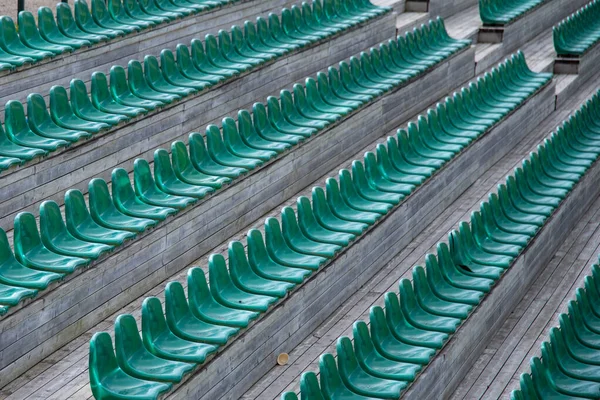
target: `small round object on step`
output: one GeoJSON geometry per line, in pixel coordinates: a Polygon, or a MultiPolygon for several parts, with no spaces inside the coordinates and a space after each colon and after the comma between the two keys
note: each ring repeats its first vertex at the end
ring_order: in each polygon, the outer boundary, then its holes
{"type": "Polygon", "coordinates": [[[285,365],[287,364],[289,359],[289,355],[286,353],[280,353],[277,357],[277,364],[281,366],[285,365]]]}

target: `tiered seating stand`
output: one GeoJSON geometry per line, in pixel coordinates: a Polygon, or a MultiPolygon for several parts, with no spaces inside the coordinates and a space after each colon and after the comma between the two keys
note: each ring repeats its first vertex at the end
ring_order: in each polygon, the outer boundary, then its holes
{"type": "MultiPolygon", "coordinates": [[[[474,74],[473,49],[468,48],[441,63],[424,75],[393,91],[269,163],[253,171],[244,178],[210,196],[144,234],[112,255],[102,257],[92,263],[92,268],[71,275],[64,281],[40,294],[34,301],[14,307],[0,322],[1,385],[9,381],[86,330],[208,252],[236,232],[303,188],[375,139],[396,128],[419,111],[456,87],[457,83],[468,81],[474,74]]],[[[114,166],[123,165],[131,170],[133,162],[118,163],[115,159],[107,168],[107,175],[114,166]]],[[[179,127],[182,133],[188,133],[193,127],[179,127]]],[[[161,118],[169,111],[164,111],[149,120],[161,118]]],[[[164,130],[160,139],[167,143],[174,137],[164,139],[164,130]]],[[[150,144],[147,149],[152,150],[159,144],[150,144]]],[[[130,136],[135,142],[139,142],[139,137],[130,136]]]]}
{"type": "MultiPolygon", "coordinates": [[[[172,141],[185,139],[189,133],[195,130],[203,131],[207,123],[219,123],[224,116],[236,117],[237,111],[244,108],[250,109],[255,101],[264,101],[268,95],[279,95],[279,89],[290,88],[293,84],[361,51],[393,37],[395,33],[394,25],[395,13],[388,13],[368,24],[351,29],[334,38],[297,51],[243,74],[239,77],[185,98],[99,134],[86,141],[80,141],[68,148],[56,151],[46,158],[34,160],[21,167],[10,169],[0,174],[0,227],[9,229],[16,214],[26,208],[35,209],[43,200],[52,199],[62,205],[64,192],[70,188],[77,188],[86,194],[88,181],[95,176],[109,180],[113,168],[119,166],[132,171],[134,158],[142,157],[151,160],[153,151],[159,147],[169,147],[172,141]]],[[[82,75],[89,79],[90,73],[82,75]]]]}
{"type": "Polygon", "coordinates": [[[320,325],[352,295],[364,285],[397,254],[389,249],[402,249],[427,225],[446,209],[449,204],[479,178],[480,174],[506,155],[523,138],[554,110],[554,85],[550,83],[541,89],[518,109],[496,125],[492,130],[482,136],[403,201],[396,209],[377,223],[365,234],[319,272],[307,280],[273,310],[257,322],[251,325],[244,334],[210,361],[203,369],[177,388],[172,397],[176,399],[196,398],[201,399],[211,399],[221,395],[230,398],[240,398],[251,384],[261,377],[271,368],[278,354],[296,346],[320,325]]]}

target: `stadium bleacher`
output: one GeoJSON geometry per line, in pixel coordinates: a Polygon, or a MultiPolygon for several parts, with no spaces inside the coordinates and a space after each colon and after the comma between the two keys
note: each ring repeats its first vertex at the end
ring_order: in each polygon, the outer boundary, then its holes
{"type": "Polygon", "coordinates": [[[510,398],[514,399],[597,398],[600,391],[595,371],[600,315],[600,269],[594,264],[590,277],[581,269],[600,251],[598,213],[600,205],[600,78],[597,65],[597,0],[262,0],[75,0],[0,20],[0,233],[0,397],[8,399],[369,399],[510,398]]]}

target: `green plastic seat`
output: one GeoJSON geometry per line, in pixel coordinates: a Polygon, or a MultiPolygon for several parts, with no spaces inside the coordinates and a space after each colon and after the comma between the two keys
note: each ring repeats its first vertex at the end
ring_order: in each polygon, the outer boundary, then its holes
{"type": "Polygon", "coordinates": [[[123,115],[119,114],[106,113],[95,108],[91,102],[84,82],[78,79],[73,79],[70,83],[70,93],[71,107],[75,115],[82,119],[94,122],[101,123],[112,126],[128,120],[129,118],[123,115]]]}
{"type": "MultiPolygon", "coordinates": [[[[282,55],[287,53],[291,50],[285,47],[280,47],[274,42],[268,43],[264,42],[259,34],[257,26],[253,22],[249,21],[244,21],[244,38],[251,49],[262,54],[263,53],[269,53],[271,54],[282,55]]],[[[234,39],[235,42],[235,36],[234,39]]]]}
{"type": "Polygon", "coordinates": [[[145,99],[138,97],[131,92],[124,68],[120,66],[111,66],[110,75],[110,92],[113,98],[119,103],[129,107],[138,108],[142,108],[148,111],[153,110],[163,105],[163,102],[145,99]]]}
{"type": "Polygon", "coordinates": [[[114,114],[120,114],[132,118],[147,112],[147,109],[140,106],[128,106],[117,102],[116,98],[113,98],[109,89],[106,77],[103,73],[97,71],[92,74],[91,81],[91,100],[94,107],[101,111],[114,114]]]}
{"type": "Polygon", "coordinates": [[[91,390],[95,398],[100,399],[108,398],[119,399],[134,399],[138,400],[155,399],[172,388],[172,384],[139,379],[131,376],[126,373],[119,367],[110,335],[106,332],[96,332],[90,341],[89,360],[89,374],[91,390]]]}
{"type": "Polygon", "coordinates": [[[391,379],[399,381],[411,382],[415,379],[416,375],[423,367],[419,364],[415,364],[387,359],[375,348],[366,323],[362,321],[356,321],[353,325],[353,329],[354,349],[357,360],[361,367],[371,375],[386,379],[391,379]]]}
{"type": "Polygon", "coordinates": [[[88,40],[66,36],[58,27],[51,9],[47,7],[40,7],[38,10],[38,26],[41,37],[48,42],[64,46],[68,46],[74,49],[77,49],[90,46],[92,42],[88,40]]]}
{"type": "Polygon", "coordinates": [[[115,352],[117,361],[121,369],[131,376],[143,379],[166,382],[179,382],[185,374],[189,373],[195,368],[194,364],[168,360],[158,357],[149,352],[144,346],[139,334],[137,324],[133,316],[127,314],[123,314],[118,316],[115,322],[115,352]]]}
{"type": "Polygon", "coordinates": [[[181,95],[173,93],[162,92],[150,86],[144,74],[144,70],[142,64],[136,60],[130,60],[128,64],[127,83],[132,94],[138,98],[148,100],[155,103],[158,106],[163,106],[181,98],[181,95]]]}
{"type": "Polygon", "coordinates": [[[9,246],[8,239],[4,230],[0,229],[0,283],[7,285],[20,287],[35,290],[41,290],[47,288],[50,284],[63,278],[63,274],[32,269],[25,266],[18,262],[9,246]]]}
{"type": "Polygon", "coordinates": [[[356,238],[354,234],[336,231],[323,226],[316,219],[310,199],[304,196],[300,196],[297,200],[298,225],[303,234],[308,238],[315,241],[323,243],[329,243],[344,247],[356,238]]]}
{"type": "Polygon", "coordinates": [[[131,33],[141,30],[138,26],[131,25],[118,22],[112,19],[104,1],[100,0],[91,0],[90,7],[90,11],[95,23],[103,28],[122,31],[127,33],[131,33]]]}
{"type": "Polygon", "coordinates": [[[92,133],[97,133],[105,129],[110,128],[110,125],[102,122],[89,121],[81,118],[75,114],[69,101],[66,89],[61,86],[53,86],[50,90],[50,113],[54,122],[58,125],[66,129],[81,130],[92,133]]]}
{"type": "Polygon", "coordinates": [[[145,29],[155,25],[158,22],[151,22],[146,20],[142,20],[132,17],[126,10],[121,0],[111,0],[107,2],[107,9],[111,18],[115,21],[122,24],[134,26],[138,27],[140,29],[145,29]]]}
{"type": "Polygon", "coordinates": [[[224,184],[231,182],[231,179],[223,176],[215,176],[206,174],[196,169],[190,159],[187,148],[183,142],[179,141],[172,142],[171,148],[172,168],[176,176],[179,180],[188,184],[210,187],[210,188],[217,189],[221,188],[224,184]]]}
{"type": "Polygon", "coordinates": [[[110,38],[114,38],[125,35],[125,31],[118,29],[111,29],[103,27],[97,24],[91,14],[86,1],[84,0],[74,0],[74,17],[78,26],[82,31],[94,34],[106,36],[110,38]]]}
{"type": "Polygon", "coordinates": [[[40,61],[46,58],[55,56],[53,52],[30,48],[23,44],[20,39],[13,21],[9,16],[2,16],[0,19],[0,48],[6,52],[13,55],[30,58],[36,61],[40,61]]]}
{"type": "Polygon", "coordinates": [[[244,64],[248,64],[252,66],[252,67],[260,65],[264,63],[264,59],[256,54],[254,56],[248,56],[240,54],[233,45],[233,43],[230,32],[223,30],[219,30],[218,35],[218,44],[220,53],[222,54],[224,59],[234,63],[244,64]]]}
{"type": "Polygon", "coordinates": [[[257,149],[247,145],[242,138],[235,122],[232,118],[227,117],[222,120],[223,142],[228,151],[232,154],[242,158],[257,159],[266,162],[277,156],[277,151],[257,149]]]}
{"type": "Polygon", "coordinates": [[[235,241],[231,241],[228,246],[229,266],[230,273],[232,280],[236,286],[245,291],[256,294],[282,298],[286,296],[289,291],[293,289],[295,285],[291,283],[268,279],[260,276],[251,268],[242,243],[235,241]]]}
{"type": "Polygon", "coordinates": [[[473,308],[472,306],[464,303],[451,301],[440,298],[433,290],[427,277],[424,269],[417,265],[413,270],[413,284],[415,294],[420,306],[426,311],[436,315],[451,317],[462,319],[466,319],[473,308]]]}
{"type": "Polygon", "coordinates": [[[178,209],[182,209],[191,204],[195,203],[197,199],[190,197],[171,195],[160,190],[157,185],[151,173],[150,167],[147,161],[143,159],[136,159],[134,163],[134,188],[136,196],[143,202],[154,206],[178,209]]]}
{"type": "Polygon", "coordinates": [[[356,163],[360,172],[355,172],[357,178],[353,180],[350,171],[341,169],[338,175],[339,187],[342,197],[350,206],[358,210],[380,213],[384,215],[392,209],[394,205],[398,203],[403,196],[395,193],[389,193],[379,191],[368,185],[366,178],[364,174],[364,169],[358,167],[358,163],[356,163]],[[388,194],[394,197],[387,198],[388,194]]]}
{"type": "Polygon", "coordinates": [[[378,352],[388,359],[401,362],[423,365],[427,365],[435,354],[435,349],[409,344],[397,339],[392,333],[385,319],[384,311],[378,305],[370,308],[369,318],[370,322],[370,331],[373,343],[378,352]]]}
{"type": "Polygon", "coordinates": [[[165,310],[166,320],[170,330],[177,336],[186,340],[211,344],[216,345],[223,345],[233,336],[238,333],[239,329],[237,328],[213,324],[199,319],[191,312],[189,304],[185,296],[183,286],[178,282],[169,282],[165,289],[165,310]]]}
{"type": "Polygon", "coordinates": [[[226,266],[224,257],[219,254],[212,254],[209,259],[209,274],[210,290],[214,298],[220,303],[225,306],[236,309],[259,312],[265,312],[269,306],[275,303],[279,299],[276,297],[256,294],[247,292],[237,287],[234,283],[226,266]]]}
{"type": "Polygon", "coordinates": [[[319,358],[320,386],[323,393],[323,398],[334,399],[344,399],[348,398],[358,400],[363,400],[376,399],[373,397],[368,397],[357,394],[352,391],[346,386],[342,380],[333,355],[326,353],[319,358]]]}
{"type": "Polygon", "coordinates": [[[52,139],[64,140],[70,142],[76,142],[81,139],[87,139],[93,135],[87,131],[67,129],[59,126],[52,120],[44,99],[40,94],[33,93],[28,95],[27,100],[27,121],[31,131],[40,136],[52,139]]]}
{"type": "Polygon", "coordinates": [[[406,279],[402,279],[399,284],[400,302],[408,321],[415,326],[422,329],[445,333],[453,333],[460,324],[461,320],[453,317],[434,315],[422,307],[418,301],[414,291],[413,286],[410,281],[406,279]]]}
{"type": "Polygon", "coordinates": [[[246,310],[234,309],[221,304],[214,297],[208,286],[204,272],[199,267],[189,268],[187,276],[189,306],[193,315],[199,319],[214,324],[229,326],[236,328],[246,328],[252,320],[256,319],[260,315],[259,312],[246,310]]]}
{"type": "Polygon", "coordinates": [[[556,387],[554,386],[546,368],[545,369],[541,361],[538,357],[533,357],[530,362],[530,366],[532,373],[534,390],[538,396],[548,397],[554,399],[576,400],[582,398],[566,395],[558,391],[556,387]]]}
{"type": "Polygon", "coordinates": [[[225,144],[221,135],[221,133],[218,127],[214,125],[209,125],[206,129],[206,133],[207,151],[211,158],[221,165],[232,167],[242,168],[250,170],[256,168],[264,163],[262,160],[254,158],[242,157],[232,153],[225,144]]]}
{"type": "MultiPolygon", "coordinates": [[[[410,323],[405,314],[405,309],[400,306],[399,300],[396,294],[392,292],[388,292],[384,295],[385,303],[385,320],[391,335],[400,341],[414,346],[418,346],[433,349],[440,349],[448,339],[449,335],[445,333],[428,330],[419,328],[410,323]]],[[[380,317],[377,310],[374,317],[380,317]]],[[[379,322],[383,325],[383,320],[379,322]]],[[[385,327],[380,329],[385,330],[385,327]]]]}
{"type": "Polygon", "coordinates": [[[133,217],[122,213],[116,208],[109,191],[108,186],[103,179],[95,178],[90,181],[88,186],[89,196],[90,213],[94,221],[100,225],[110,229],[126,231],[137,233],[141,232],[157,224],[157,221],[153,219],[133,217]]]}
{"type": "Polygon", "coordinates": [[[365,371],[359,363],[353,348],[352,341],[347,337],[340,337],[336,344],[338,369],[342,380],[348,388],[359,394],[378,398],[395,399],[399,398],[400,394],[408,385],[404,382],[374,376],[365,371]]]}
{"type": "Polygon", "coordinates": [[[130,180],[129,176],[125,170],[121,168],[116,168],[112,170],[111,180],[111,184],[114,204],[117,209],[124,214],[134,217],[158,220],[163,220],[177,212],[176,208],[164,207],[148,204],[141,200],[135,193],[130,180]]]}
{"type": "Polygon", "coordinates": [[[298,268],[303,268],[311,270],[318,270],[323,264],[327,262],[327,258],[311,254],[301,253],[289,246],[282,232],[279,221],[274,218],[270,217],[265,220],[265,240],[266,248],[270,257],[277,263],[288,266],[298,268]]]}
{"type": "Polygon", "coordinates": [[[196,69],[202,72],[213,76],[227,78],[239,75],[240,72],[238,70],[214,64],[207,54],[201,40],[197,39],[192,39],[191,44],[191,60],[196,69]]]}
{"type": "Polygon", "coordinates": [[[158,6],[156,0],[140,0],[138,2],[143,12],[150,15],[168,19],[169,20],[175,20],[183,17],[186,15],[166,10],[158,6]]]}
{"type": "Polygon", "coordinates": [[[213,159],[206,146],[204,139],[200,133],[192,132],[189,136],[189,150],[190,160],[195,169],[208,175],[220,176],[224,177],[235,178],[246,173],[249,170],[243,167],[225,165],[221,164],[218,159],[213,159]]]}
{"type": "Polygon", "coordinates": [[[351,206],[343,196],[341,195],[338,182],[333,178],[328,178],[326,181],[326,195],[327,201],[333,214],[340,218],[348,221],[364,223],[364,224],[371,225],[381,218],[383,214],[376,212],[359,210],[351,206]]]}
{"type": "Polygon", "coordinates": [[[210,34],[206,34],[204,44],[205,42],[204,48],[205,54],[211,64],[220,69],[232,70],[237,71],[238,74],[245,72],[251,69],[253,65],[244,63],[236,62],[231,61],[224,57],[218,44],[217,38],[210,34]]]}
{"type": "Polygon", "coordinates": [[[51,52],[56,55],[67,52],[72,52],[74,48],[72,46],[53,43],[46,40],[41,36],[37,26],[36,21],[32,13],[24,10],[20,12],[18,16],[19,36],[20,40],[28,47],[38,50],[51,52]]]}
{"type": "Polygon", "coordinates": [[[241,27],[237,26],[233,26],[231,30],[231,44],[233,48],[237,53],[246,58],[260,59],[262,63],[263,62],[267,62],[272,60],[276,58],[278,54],[271,52],[267,51],[263,46],[258,48],[262,50],[256,50],[250,45],[249,40],[244,34],[244,32],[241,27]]]}
{"type": "Polygon", "coordinates": [[[37,228],[35,218],[32,214],[24,212],[16,215],[14,222],[14,243],[15,255],[18,261],[29,268],[61,274],[66,273],[71,273],[77,269],[85,266],[90,262],[86,258],[67,256],[49,250],[43,243],[37,228]]]}
{"type": "Polygon", "coordinates": [[[83,31],[77,26],[70,7],[65,3],[57,4],[56,13],[56,21],[59,31],[66,37],[78,40],[83,46],[86,41],[90,43],[97,43],[109,40],[109,36],[95,34],[83,31]]]}
{"type": "Polygon", "coordinates": [[[249,147],[254,149],[271,151],[278,153],[282,153],[291,147],[291,144],[287,142],[269,139],[265,138],[258,133],[255,126],[250,113],[248,110],[240,110],[238,113],[238,132],[243,142],[249,147]]]}
{"type": "Polygon", "coordinates": [[[480,291],[485,293],[489,292],[491,287],[495,283],[494,279],[476,276],[466,269],[461,265],[455,263],[450,252],[448,245],[444,243],[439,243],[436,250],[437,258],[431,254],[426,256],[426,269],[436,268],[440,273],[449,283],[458,288],[463,289],[470,289],[480,291]]]}
{"type": "Polygon", "coordinates": [[[161,51],[160,60],[160,69],[165,80],[169,83],[176,86],[194,89],[196,91],[201,91],[211,85],[203,80],[197,80],[186,76],[181,73],[174,56],[171,50],[165,49],[161,51]]]}
{"type": "Polygon", "coordinates": [[[260,137],[268,140],[292,144],[300,143],[315,132],[315,128],[308,128],[304,126],[295,125],[291,123],[287,115],[285,116],[276,99],[267,99],[268,114],[264,104],[260,103],[254,103],[253,108],[253,119],[254,127],[260,137]]]}
{"type": "Polygon", "coordinates": [[[100,225],[93,220],[85,203],[85,199],[80,191],[72,189],[65,194],[65,217],[67,229],[74,237],[87,242],[102,243],[114,246],[122,245],[125,240],[135,237],[135,233],[131,232],[106,228],[100,225]]]}
{"type": "Polygon", "coordinates": [[[126,13],[132,18],[143,21],[147,21],[155,25],[156,25],[170,21],[168,17],[164,16],[152,15],[143,11],[141,7],[139,2],[136,0],[123,0],[123,3],[122,3],[126,13]]]}
{"type": "Polygon", "coordinates": [[[260,230],[252,229],[247,232],[248,260],[250,266],[255,273],[263,278],[296,284],[303,282],[305,278],[311,275],[312,271],[307,269],[291,267],[278,263],[269,256],[263,237],[260,230]]]}
{"type": "Polygon", "coordinates": [[[290,248],[300,253],[308,254],[328,258],[334,257],[343,247],[339,245],[325,242],[316,241],[304,235],[300,227],[294,211],[291,207],[284,207],[281,212],[282,232],[284,239],[290,248]]]}
{"type": "Polygon", "coordinates": [[[147,297],[142,304],[142,326],[141,335],[144,346],[149,352],[158,357],[174,361],[201,364],[205,362],[208,357],[216,352],[218,348],[214,345],[202,343],[197,343],[179,338],[169,328],[166,322],[161,302],[157,297],[147,297]]]}
{"type": "Polygon", "coordinates": [[[23,105],[19,101],[9,100],[5,106],[5,122],[6,134],[12,141],[18,145],[42,149],[48,151],[54,151],[61,147],[69,146],[70,142],[59,139],[54,139],[37,135],[30,128],[27,122],[23,105]]]}
{"type": "Polygon", "coordinates": [[[176,54],[177,56],[176,65],[182,75],[187,78],[196,81],[206,82],[208,85],[207,87],[223,82],[226,79],[224,75],[213,73],[209,73],[202,71],[192,59],[189,47],[183,44],[178,44],[176,48],[176,54]]]}
{"type": "Polygon", "coordinates": [[[69,233],[61,215],[60,209],[56,203],[52,201],[45,201],[40,206],[40,234],[43,244],[50,250],[57,253],[73,257],[88,258],[93,260],[98,258],[102,254],[112,250],[113,246],[104,244],[89,242],[78,239],[69,233]]]}
{"type": "Polygon", "coordinates": [[[320,187],[313,187],[312,192],[312,199],[313,211],[317,221],[324,227],[335,231],[349,233],[355,235],[361,235],[369,226],[368,224],[361,222],[347,220],[339,217],[334,213],[327,200],[324,190],[320,187]]]}
{"type": "Polygon", "coordinates": [[[180,97],[184,97],[199,90],[196,87],[184,86],[179,82],[174,84],[168,80],[166,76],[162,72],[156,57],[150,56],[144,56],[144,76],[149,87],[156,91],[176,95],[180,97]]]}
{"type": "Polygon", "coordinates": [[[178,178],[174,171],[167,151],[163,149],[157,149],[154,154],[154,175],[156,183],[161,191],[172,195],[181,196],[192,197],[200,199],[213,192],[214,190],[212,187],[200,185],[201,184],[190,184],[183,181],[178,178]]]}

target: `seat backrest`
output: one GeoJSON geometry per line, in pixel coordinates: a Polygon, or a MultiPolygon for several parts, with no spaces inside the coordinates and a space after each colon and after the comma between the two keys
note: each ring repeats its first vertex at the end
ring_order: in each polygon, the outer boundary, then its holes
{"type": "Polygon", "coordinates": [[[7,264],[16,262],[15,257],[10,247],[7,236],[4,230],[0,228],[0,271],[3,266],[7,264]]]}
{"type": "Polygon", "coordinates": [[[300,381],[301,400],[326,400],[321,390],[317,376],[314,372],[306,372],[302,374],[300,381]]]}
{"type": "Polygon", "coordinates": [[[40,39],[39,32],[35,20],[35,18],[31,12],[27,11],[21,11],[18,16],[19,34],[23,42],[27,43],[29,39],[40,39]]]}
{"type": "Polygon", "coordinates": [[[116,205],[119,204],[123,204],[128,201],[135,200],[135,194],[132,188],[130,179],[127,172],[122,168],[116,168],[112,170],[111,179],[111,186],[113,195],[113,199],[116,205]]]}
{"type": "Polygon", "coordinates": [[[72,110],[69,101],[66,89],[62,86],[56,85],[50,89],[49,99],[50,97],[50,112],[54,118],[59,119],[64,116],[72,114],[72,110]]]}
{"type": "Polygon", "coordinates": [[[15,136],[20,133],[30,131],[30,129],[26,119],[24,108],[22,103],[18,101],[14,100],[9,100],[5,105],[5,126],[6,130],[9,134],[15,136]]]}
{"type": "Polygon", "coordinates": [[[117,65],[113,65],[110,70],[110,90],[113,96],[117,98],[126,93],[129,93],[129,88],[128,86],[126,73],[124,68],[117,65]]]}
{"type": "Polygon", "coordinates": [[[13,20],[7,16],[2,16],[0,19],[0,40],[2,40],[5,45],[16,42],[21,45],[13,20]]]}
{"type": "Polygon", "coordinates": [[[139,350],[143,348],[143,344],[139,335],[137,324],[133,316],[126,314],[122,314],[117,317],[114,325],[115,337],[115,345],[116,357],[120,366],[124,368],[128,365],[128,360],[139,350]]]}
{"type": "Polygon", "coordinates": [[[24,259],[24,255],[32,249],[36,248],[42,245],[42,244],[35,218],[30,212],[20,212],[15,218],[14,222],[13,241],[16,255],[20,260],[24,259]]]}
{"type": "Polygon", "coordinates": [[[135,193],[139,196],[145,193],[149,190],[152,190],[156,188],[156,185],[152,176],[149,164],[145,159],[139,158],[134,161],[134,185],[135,193]]]}
{"type": "Polygon", "coordinates": [[[188,300],[191,309],[198,309],[203,304],[214,303],[215,301],[211,293],[203,270],[197,266],[189,269],[187,274],[188,292],[188,300]]]}
{"type": "Polygon", "coordinates": [[[78,109],[80,110],[85,107],[92,107],[91,102],[88,96],[87,89],[84,82],[79,79],[73,79],[70,83],[70,97],[71,105],[74,109],[78,109]]]}
{"type": "Polygon", "coordinates": [[[115,207],[110,194],[108,186],[105,180],[100,178],[94,178],[89,182],[88,186],[90,211],[93,217],[97,217],[107,211],[113,210],[115,207]]]}
{"type": "Polygon", "coordinates": [[[167,321],[176,322],[190,313],[189,306],[185,296],[183,286],[178,281],[172,281],[167,284],[165,288],[165,313],[167,321]]]}
{"type": "Polygon", "coordinates": [[[72,11],[68,4],[64,3],[58,3],[56,7],[56,19],[58,27],[63,29],[61,31],[67,31],[71,29],[76,28],[76,23],[73,17],[72,11]]]}
{"type": "Polygon", "coordinates": [[[93,17],[96,22],[101,22],[110,19],[110,15],[109,14],[104,0],[91,0],[91,13],[93,17]]]}
{"type": "Polygon", "coordinates": [[[59,235],[64,235],[71,236],[67,233],[65,224],[61,214],[60,209],[57,203],[53,201],[44,201],[40,206],[40,232],[42,240],[46,246],[48,245],[47,241],[50,241],[59,235]]]}
{"type": "Polygon", "coordinates": [[[162,305],[159,299],[155,297],[148,297],[143,300],[141,313],[142,315],[141,322],[142,320],[142,339],[144,344],[147,349],[152,350],[154,341],[165,332],[168,330],[163,311],[162,305]]]}
{"type": "Polygon", "coordinates": [[[81,224],[91,219],[91,217],[87,207],[82,193],[78,190],[74,189],[69,189],[65,195],[65,216],[67,227],[71,230],[75,229],[81,224]]]}
{"type": "Polygon", "coordinates": [[[106,332],[96,332],[90,340],[89,357],[88,366],[89,364],[89,369],[90,385],[93,393],[96,398],[101,398],[101,383],[104,378],[119,368],[113,347],[111,336],[106,332]]]}
{"type": "Polygon", "coordinates": [[[38,23],[39,31],[42,37],[46,38],[52,33],[56,34],[58,28],[51,9],[47,7],[40,7],[38,10],[38,23]]]}

